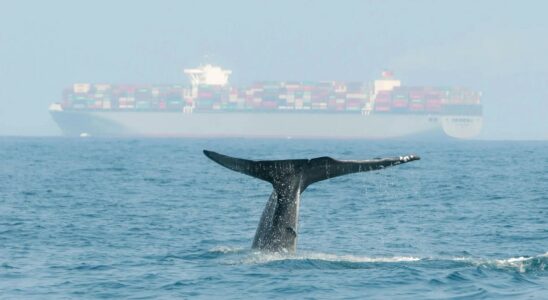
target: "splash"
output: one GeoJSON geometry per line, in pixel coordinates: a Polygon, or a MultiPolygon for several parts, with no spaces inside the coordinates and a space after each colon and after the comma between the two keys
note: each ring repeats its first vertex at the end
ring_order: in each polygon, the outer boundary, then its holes
{"type": "Polygon", "coordinates": [[[413,262],[421,260],[420,258],[409,256],[374,257],[350,255],[340,255],[324,253],[310,252],[303,252],[294,254],[276,253],[270,253],[254,252],[240,262],[246,264],[263,264],[282,261],[295,261],[293,262],[306,261],[331,262],[336,263],[383,263],[406,262],[413,262]]]}
{"type": "Polygon", "coordinates": [[[548,270],[548,252],[540,255],[534,256],[526,256],[514,257],[503,259],[483,259],[467,257],[457,257],[453,258],[454,261],[468,263],[478,267],[500,270],[514,270],[520,273],[536,272],[540,272],[548,270]]]}
{"type": "Polygon", "coordinates": [[[360,267],[364,267],[364,264],[382,264],[401,263],[406,264],[410,263],[418,266],[426,264],[430,265],[434,264],[447,269],[448,263],[455,263],[459,266],[470,266],[495,270],[510,271],[516,271],[520,273],[541,272],[548,270],[548,252],[537,256],[526,256],[514,257],[503,259],[489,259],[473,257],[428,257],[406,256],[386,256],[377,257],[354,255],[341,255],[326,253],[301,251],[293,254],[287,253],[268,253],[256,251],[252,251],[246,248],[239,247],[219,246],[209,250],[208,253],[217,254],[226,258],[231,257],[223,262],[227,264],[244,265],[256,265],[276,263],[303,265],[312,265],[319,267],[325,264],[351,268],[360,267]]]}
{"type": "Polygon", "coordinates": [[[227,254],[238,253],[247,252],[247,249],[242,247],[238,247],[222,246],[217,246],[207,251],[210,253],[221,254],[227,254]]]}

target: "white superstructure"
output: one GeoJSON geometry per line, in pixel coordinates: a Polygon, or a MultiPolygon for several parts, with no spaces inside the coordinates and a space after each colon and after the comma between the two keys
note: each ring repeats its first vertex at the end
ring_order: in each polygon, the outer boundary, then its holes
{"type": "Polygon", "coordinates": [[[223,86],[227,85],[229,76],[233,72],[230,70],[224,70],[220,67],[207,64],[207,65],[192,69],[185,69],[184,72],[189,78],[191,82],[192,86],[208,85],[219,86],[223,86]]]}
{"type": "Polygon", "coordinates": [[[401,86],[401,81],[397,79],[395,79],[393,72],[389,71],[383,71],[382,74],[382,78],[374,81],[374,88],[373,92],[375,97],[379,92],[384,91],[391,91],[395,88],[401,86]]]}

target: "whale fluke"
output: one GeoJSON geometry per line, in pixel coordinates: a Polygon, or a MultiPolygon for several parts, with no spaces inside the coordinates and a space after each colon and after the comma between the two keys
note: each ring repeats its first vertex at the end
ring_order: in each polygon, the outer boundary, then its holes
{"type": "Polygon", "coordinates": [[[299,201],[301,193],[310,185],[316,182],[344,175],[381,169],[420,159],[417,155],[412,155],[389,158],[380,158],[369,160],[338,160],[328,157],[320,157],[312,159],[278,160],[264,160],[258,161],[236,158],[220,154],[212,151],[204,150],[206,156],[224,167],[271,183],[274,189],[262,215],[254,240],[252,248],[260,250],[273,251],[295,251],[296,247],[299,201]]]}
{"type": "Polygon", "coordinates": [[[289,176],[298,176],[302,178],[305,187],[316,182],[348,174],[376,170],[420,159],[419,156],[413,155],[403,156],[383,159],[379,158],[368,160],[336,160],[330,157],[320,157],[312,159],[280,160],[268,160],[256,161],[232,157],[220,154],[212,151],[204,150],[204,154],[212,160],[227,168],[274,184],[280,181],[286,181],[289,176]]]}

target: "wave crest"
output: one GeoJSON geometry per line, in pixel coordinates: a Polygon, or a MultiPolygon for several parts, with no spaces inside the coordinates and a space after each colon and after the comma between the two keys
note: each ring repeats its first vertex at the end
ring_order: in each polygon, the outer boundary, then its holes
{"type": "Polygon", "coordinates": [[[511,268],[516,269],[519,273],[533,272],[544,271],[548,270],[548,252],[541,255],[530,257],[516,257],[507,259],[499,260],[494,260],[492,263],[495,267],[500,268],[511,268]]]}
{"type": "Polygon", "coordinates": [[[219,246],[217,246],[208,250],[209,253],[221,254],[225,254],[238,253],[246,252],[246,249],[241,247],[220,246],[219,246]]]}
{"type": "Polygon", "coordinates": [[[312,252],[305,252],[293,254],[271,253],[254,252],[244,259],[241,263],[250,264],[262,264],[276,262],[301,262],[310,261],[334,263],[383,263],[406,262],[412,262],[421,260],[421,258],[409,256],[374,257],[350,255],[341,255],[312,252]]]}
{"type": "Polygon", "coordinates": [[[453,265],[458,266],[472,266],[497,270],[513,270],[520,273],[537,272],[542,272],[548,270],[548,252],[537,256],[526,256],[514,257],[503,259],[489,259],[473,257],[452,257],[446,258],[407,256],[395,256],[375,257],[346,254],[342,255],[317,252],[300,251],[294,254],[284,253],[270,253],[250,250],[246,248],[225,246],[217,246],[208,251],[209,257],[229,256],[237,260],[230,259],[224,263],[233,264],[276,264],[291,265],[305,267],[309,266],[316,267],[339,267],[354,268],[371,267],[371,264],[389,264],[393,263],[427,265],[431,267],[437,265],[446,268],[453,265]]]}

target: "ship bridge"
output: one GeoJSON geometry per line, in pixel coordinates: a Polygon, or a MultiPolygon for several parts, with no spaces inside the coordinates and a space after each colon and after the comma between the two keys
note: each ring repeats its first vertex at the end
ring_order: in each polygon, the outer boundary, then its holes
{"type": "Polygon", "coordinates": [[[232,72],[231,70],[224,70],[219,67],[209,64],[193,69],[185,69],[184,72],[189,78],[193,87],[196,87],[202,85],[225,86],[228,82],[228,78],[232,72]]]}

